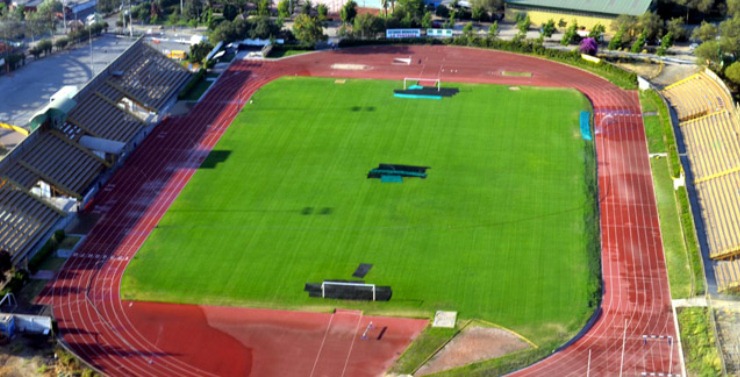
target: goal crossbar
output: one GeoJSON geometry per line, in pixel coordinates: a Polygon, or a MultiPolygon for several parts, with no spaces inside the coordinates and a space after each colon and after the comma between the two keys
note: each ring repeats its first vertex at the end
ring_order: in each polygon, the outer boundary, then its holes
{"type": "Polygon", "coordinates": [[[404,78],[403,85],[403,89],[406,90],[409,82],[414,83],[420,83],[433,82],[438,91],[442,90],[441,89],[441,79],[435,78],[415,78],[411,77],[409,78],[404,78]]]}
{"type": "Polygon", "coordinates": [[[326,285],[344,286],[363,287],[368,287],[372,289],[372,301],[376,301],[376,284],[361,283],[345,282],[340,282],[324,281],[321,285],[322,298],[326,297],[326,285]]]}

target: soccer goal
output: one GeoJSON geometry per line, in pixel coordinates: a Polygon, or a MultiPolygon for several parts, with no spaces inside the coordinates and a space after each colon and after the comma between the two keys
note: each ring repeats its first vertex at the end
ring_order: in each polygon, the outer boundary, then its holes
{"type": "Polygon", "coordinates": [[[345,296],[357,296],[358,299],[364,293],[367,295],[372,294],[372,301],[376,301],[377,297],[377,292],[376,285],[372,284],[348,282],[324,281],[321,285],[321,290],[322,298],[350,298],[345,296]]]}
{"type": "Polygon", "coordinates": [[[437,87],[437,91],[441,91],[441,79],[421,78],[404,78],[403,85],[403,90],[407,90],[409,86],[433,87],[437,87]]]}

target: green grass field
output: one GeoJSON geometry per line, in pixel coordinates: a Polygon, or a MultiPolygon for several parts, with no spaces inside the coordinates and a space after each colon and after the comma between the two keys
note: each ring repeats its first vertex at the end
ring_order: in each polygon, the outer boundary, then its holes
{"type": "Polygon", "coordinates": [[[502,86],[459,85],[459,95],[439,101],[394,98],[391,92],[402,84],[395,81],[348,80],[342,85],[329,79],[283,78],[263,87],[246,106],[130,264],[123,279],[123,298],[175,302],[327,310],[337,306],[361,308],[368,313],[429,316],[437,309],[458,310],[462,318],[480,318],[512,328],[537,341],[580,328],[589,314],[595,278],[593,263],[594,217],[592,146],[581,140],[578,121],[580,110],[591,110],[587,99],[576,91],[522,87],[518,92],[502,86]],[[369,303],[315,299],[303,292],[304,283],[332,279],[349,279],[359,263],[374,264],[365,281],[394,288],[392,301],[369,303]],[[405,179],[402,184],[382,183],[365,175],[380,162],[430,166],[428,179],[405,179]]]}

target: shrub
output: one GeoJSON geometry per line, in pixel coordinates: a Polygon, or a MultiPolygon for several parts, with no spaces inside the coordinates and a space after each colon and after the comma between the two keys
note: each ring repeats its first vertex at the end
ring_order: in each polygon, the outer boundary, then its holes
{"type": "Polygon", "coordinates": [[[178,99],[181,100],[187,97],[192,90],[205,78],[207,72],[206,69],[201,68],[191,79],[185,86],[178,95],[178,99]]]}
{"type": "Polygon", "coordinates": [[[57,250],[60,243],[64,240],[65,236],[64,230],[57,230],[52,236],[33,256],[30,260],[28,264],[29,271],[33,273],[37,272],[39,266],[48,255],[57,250]]]}

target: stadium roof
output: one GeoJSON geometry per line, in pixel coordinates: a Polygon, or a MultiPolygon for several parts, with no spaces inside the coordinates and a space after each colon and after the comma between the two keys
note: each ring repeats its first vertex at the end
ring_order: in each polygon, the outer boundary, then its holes
{"type": "Polygon", "coordinates": [[[507,5],[513,5],[529,7],[545,8],[553,10],[579,12],[607,14],[608,15],[619,15],[623,14],[637,16],[641,15],[648,11],[653,1],[654,0],[560,0],[556,1],[550,0],[506,0],[507,5]]]}

